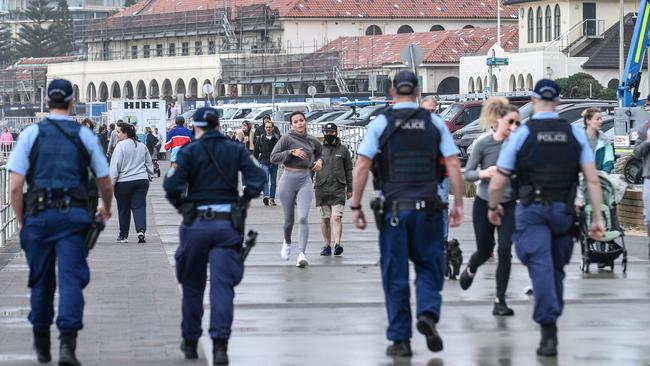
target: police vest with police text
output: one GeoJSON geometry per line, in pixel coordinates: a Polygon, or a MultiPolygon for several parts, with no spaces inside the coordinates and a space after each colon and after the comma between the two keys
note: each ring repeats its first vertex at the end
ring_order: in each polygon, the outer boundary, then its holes
{"type": "Polygon", "coordinates": [[[30,168],[27,176],[28,192],[47,191],[65,192],[73,198],[81,200],[87,199],[88,167],[90,158],[79,137],[81,125],[73,121],[53,121],[46,118],[38,124],[38,135],[30,153],[30,168]],[[70,136],[77,140],[77,145],[61,133],[54,123],[70,136]],[[82,158],[79,154],[87,154],[82,158]]]}
{"type": "Polygon", "coordinates": [[[574,135],[570,124],[566,120],[550,119],[531,119],[526,125],[530,133],[517,155],[517,173],[519,190],[526,186],[540,191],[545,195],[551,197],[555,200],[564,199],[578,182],[578,175],[580,171],[580,159],[581,147],[574,135]]]}
{"type": "Polygon", "coordinates": [[[375,174],[379,176],[379,183],[385,199],[389,201],[397,199],[432,199],[436,197],[440,176],[439,162],[440,154],[439,147],[441,140],[440,132],[432,122],[431,113],[421,108],[415,109],[390,109],[384,115],[388,121],[387,125],[380,138],[380,151],[375,159],[378,159],[375,174]]]}

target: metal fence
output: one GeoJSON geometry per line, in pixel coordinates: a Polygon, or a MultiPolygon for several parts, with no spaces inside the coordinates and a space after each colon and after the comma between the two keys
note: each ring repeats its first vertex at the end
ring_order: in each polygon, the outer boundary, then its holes
{"type": "Polygon", "coordinates": [[[4,246],[13,235],[18,232],[18,227],[15,213],[12,207],[11,208],[9,173],[4,165],[0,165],[0,243],[0,247],[4,246]]]}
{"type": "Polygon", "coordinates": [[[15,141],[11,142],[0,142],[0,165],[4,165],[8,159],[16,143],[15,141]]]}
{"type": "MultiPolygon", "coordinates": [[[[30,125],[40,122],[44,118],[40,117],[6,117],[2,120],[0,120],[0,128],[6,127],[10,129],[15,129],[19,131],[30,125]]],[[[95,116],[73,116],[74,120],[80,123],[87,118],[93,121],[97,129],[100,124],[107,124],[108,119],[107,116],[103,116],[99,117],[95,116]]]]}

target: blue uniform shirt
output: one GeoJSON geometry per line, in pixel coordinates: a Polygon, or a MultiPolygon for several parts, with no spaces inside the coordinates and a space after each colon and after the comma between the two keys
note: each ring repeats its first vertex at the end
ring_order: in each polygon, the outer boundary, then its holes
{"type": "MultiPolygon", "coordinates": [[[[528,127],[524,124],[517,128],[504,144],[499,155],[497,162],[497,167],[504,170],[512,171],[515,170],[517,154],[530,134],[528,127]]],[[[583,164],[594,161],[593,153],[589,143],[584,129],[578,126],[572,125],[572,131],[575,138],[581,146],[580,163],[583,164]]],[[[543,112],[541,113],[535,113],[531,119],[560,119],[559,115],[554,112],[543,112]]]]}
{"type": "MultiPolygon", "coordinates": [[[[362,155],[372,160],[377,153],[379,146],[380,137],[387,126],[388,122],[384,115],[380,115],[373,120],[368,126],[365,136],[363,140],[358,147],[357,154],[362,155]]],[[[443,157],[448,157],[454,155],[458,155],[460,152],[454,143],[450,133],[444,122],[439,116],[432,114],[432,121],[441,134],[440,151],[443,157]]],[[[419,107],[416,102],[397,103],[391,107],[394,109],[415,109],[419,107]]]]}
{"type": "MultiPolygon", "coordinates": [[[[7,166],[8,170],[19,174],[25,177],[30,167],[29,157],[32,147],[38,136],[39,131],[37,123],[29,126],[21,133],[11,154],[7,166]]],[[[96,177],[100,178],[109,176],[109,168],[107,160],[97,138],[90,129],[82,125],[79,131],[79,136],[91,159],[90,165],[96,177]]],[[[47,117],[54,121],[73,121],[73,117],[60,115],[51,115],[47,117]]],[[[67,141],[66,137],[61,137],[67,141]]]]}

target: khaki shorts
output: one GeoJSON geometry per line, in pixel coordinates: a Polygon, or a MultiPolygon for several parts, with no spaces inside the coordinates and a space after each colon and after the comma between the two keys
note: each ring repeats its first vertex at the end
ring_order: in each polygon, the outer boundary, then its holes
{"type": "Polygon", "coordinates": [[[321,218],[331,218],[333,214],[338,217],[342,217],[343,215],[344,209],[344,205],[340,205],[326,206],[321,206],[319,207],[321,215],[321,218]]]}

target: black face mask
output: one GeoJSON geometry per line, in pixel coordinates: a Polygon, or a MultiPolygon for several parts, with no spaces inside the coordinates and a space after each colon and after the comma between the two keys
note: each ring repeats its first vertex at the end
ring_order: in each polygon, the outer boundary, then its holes
{"type": "Polygon", "coordinates": [[[324,141],[328,144],[334,144],[336,142],[337,136],[335,135],[325,135],[324,137],[324,141]]]}

